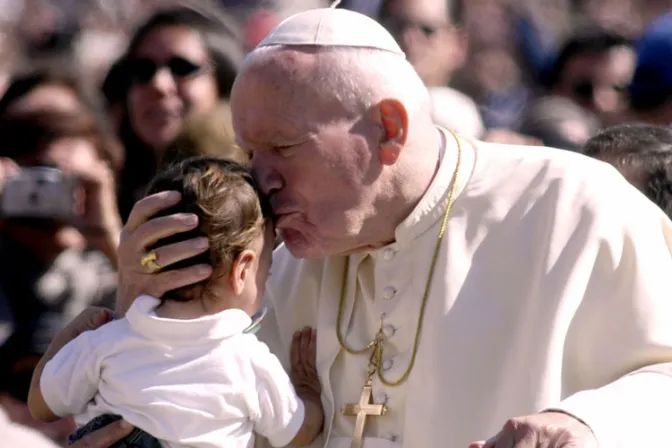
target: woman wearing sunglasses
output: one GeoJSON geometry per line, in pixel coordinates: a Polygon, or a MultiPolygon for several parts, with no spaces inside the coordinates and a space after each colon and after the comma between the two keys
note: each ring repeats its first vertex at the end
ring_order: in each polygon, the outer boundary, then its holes
{"type": "Polygon", "coordinates": [[[222,11],[199,2],[199,7],[178,6],[158,11],[137,29],[121,62],[123,69],[115,73],[117,86],[123,86],[121,98],[122,106],[120,136],[126,150],[127,162],[121,181],[120,209],[124,219],[136,200],[143,195],[147,183],[155,173],[157,160],[161,158],[162,152],[178,134],[187,115],[207,113],[219,102],[227,100],[238,69],[244,58],[244,54],[236,23],[222,11]]]}

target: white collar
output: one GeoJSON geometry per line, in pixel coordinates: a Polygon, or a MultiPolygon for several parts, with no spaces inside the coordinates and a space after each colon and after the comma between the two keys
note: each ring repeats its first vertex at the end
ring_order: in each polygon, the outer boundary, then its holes
{"type": "Polygon", "coordinates": [[[442,162],[446,151],[447,144],[446,133],[441,130],[442,129],[437,128],[437,130],[439,134],[441,139],[441,143],[439,149],[438,160],[438,162],[439,166],[442,162]]]}
{"type": "Polygon", "coordinates": [[[173,343],[188,345],[193,345],[201,342],[223,340],[242,333],[251,325],[252,320],[248,314],[239,309],[229,309],[215,314],[188,320],[162,318],[153,313],[161,301],[154,297],[145,295],[137,298],[131,306],[126,315],[129,324],[134,330],[148,338],[173,343]]]}
{"type": "MultiPolygon", "coordinates": [[[[395,242],[391,246],[401,249],[408,246],[413,240],[429,230],[436,222],[442,218],[445,211],[446,203],[457,162],[457,143],[451,133],[443,128],[437,127],[442,136],[442,142],[439,159],[439,168],[430,186],[413,211],[395,230],[395,242]]],[[[458,136],[462,150],[460,170],[457,177],[454,194],[454,201],[456,201],[464,190],[472,174],[475,163],[475,150],[473,145],[469,140],[458,136]]]]}

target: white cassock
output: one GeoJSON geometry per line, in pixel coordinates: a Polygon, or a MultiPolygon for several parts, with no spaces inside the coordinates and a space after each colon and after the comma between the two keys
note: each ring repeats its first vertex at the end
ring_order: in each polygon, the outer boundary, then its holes
{"type": "MultiPolygon", "coordinates": [[[[669,445],[672,433],[672,368],[664,363],[672,362],[672,224],[662,211],[627,183],[613,167],[577,154],[545,148],[509,146],[477,142],[462,138],[463,155],[456,186],[457,195],[440,251],[423,324],[417,360],[408,380],[396,388],[373,381],[374,402],[386,402],[388,415],[368,418],[364,448],[466,448],[470,442],[494,436],[507,419],[551,409],[562,410],[588,423],[603,448],[634,448],[669,445]]],[[[440,168],[427,192],[409,217],[396,228],[395,243],[376,251],[349,256],[342,334],[351,348],[361,348],[372,340],[384,315],[385,349],[382,372],[388,380],[396,380],[409,365],[419,312],[452,176],[456,166],[457,145],[449,134],[440,168]]],[[[275,252],[268,296],[273,308],[259,335],[286,362],[293,333],[307,325],[317,329],[317,364],[323,388],[322,400],[326,416],[324,434],[312,447],[349,448],[355,419],[340,412],[343,405],[358,402],[366,377],[369,356],[345,354],[336,337],[336,324],[346,257],[311,260],[297,260],[282,246],[275,252]]],[[[386,31],[364,16],[344,10],[317,10],[300,14],[278,26],[261,45],[365,46],[404,55],[386,31]]]]}
{"type": "MultiPolygon", "coordinates": [[[[425,315],[417,361],[408,381],[396,388],[373,382],[374,402],[385,402],[390,410],[384,417],[368,417],[364,447],[466,447],[470,442],[494,436],[508,418],[532,414],[551,408],[564,410],[587,422],[604,448],[664,446],[672,432],[672,379],[664,364],[628,375],[643,367],[672,361],[672,225],[663,212],[631,186],[612,167],[577,154],[545,148],[509,146],[462,140],[463,154],[455,201],[441,249],[425,315]]],[[[383,368],[386,379],[396,380],[408,366],[423,293],[456,159],[456,145],[448,134],[448,147],[436,178],[416,209],[396,230],[396,243],[372,252],[350,256],[343,332],[350,347],[361,348],[374,338],[383,314],[387,339],[383,368]]],[[[355,419],[341,415],[342,405],[357,402],[366,379],[368,356],[347,354],[340,348],[335,332],[345,257],[299,261],[282,246],[274,253],[273,272],[268,288],[274,312],[269,315],[259,335],[286,361],[293,332],[307,325],[318,329],[317,363],[322,384],[326,418],[324,434],[312,447],[349,448],[355,419]]]]}

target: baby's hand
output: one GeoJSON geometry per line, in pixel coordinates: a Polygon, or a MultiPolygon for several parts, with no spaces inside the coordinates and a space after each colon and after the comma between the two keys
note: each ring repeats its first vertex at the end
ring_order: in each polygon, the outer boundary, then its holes
{"type": "Polygon", "coordinates": [[[316,367],[316,331],[307,327],[302,330],[295,333],[292,343],[291,352],[291,379],[298,395],[308,394],[319,397],[321,393],[321,387],[316,367]]]}
{"type": "Polygon", "coordinates": [[[298,397],[303,401],[305,408],[305,415],[303,423],[295,438],[291,441],[291,446],[308,446],[315,440],[322,431],[324,424],[324,411],[321,400],[321,387],[316,366],[316,331],[308,327],[295,333],[292,343],[291,352],[291,372],[290,376],[298,397]]]}

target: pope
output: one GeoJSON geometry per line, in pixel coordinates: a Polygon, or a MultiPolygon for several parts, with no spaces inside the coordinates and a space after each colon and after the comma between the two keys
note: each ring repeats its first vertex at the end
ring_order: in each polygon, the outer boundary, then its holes
{"type": "MultiPolygon", "coordinates": [[[[231,103],[235,130],[240,146],[251,154],[251,169],[264,193],[270,198],[284,244],[275,251],[268,291],[269,312],[259,335],[281,358],[287,358],[293,332],[308,325],[317,329],[317,364],[322,384],[326,427],[314,447],[474,447],[599,447],[609,448],[659,446],[670,438],[672,409],[672,222],[608,165],[576,154],[547,148],[511,146],[474,141],[433,125],[430,95],[391,36],[373,20],[351,11],[325,8],[303,12],[282,22],[250,53],[233,89],[231,103]]],[[[151,273],[140,262],[156,240],[198,225],[189,214],[150,219],[180,199],[174,195],[160,194],[138,201],[124,229],[119,250],[120,279],[119,312],[142,293],[157,296],[168,290],[208,278],[208,266],[151,273]]],[[[156,262],[164,268],[203,250],[185,243],[156,249],[156,262]]]]}

